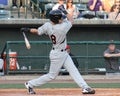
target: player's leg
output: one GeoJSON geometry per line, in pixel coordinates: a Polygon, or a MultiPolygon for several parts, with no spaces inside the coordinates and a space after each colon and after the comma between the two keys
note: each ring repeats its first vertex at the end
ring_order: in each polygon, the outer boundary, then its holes
{"type": "Polygon", "coordinates": [[[53,63],[50,65],[50,69],[49,73],[42,76],[36,79],[31,80],[27,83],[29,83],[31,87],[38,86],[40,86],[56,78],[56,76],[57,76],[62,65],[60,66],[59,67],[57,63],[53,63]]]}
{"type": "Polygon", "coordinates": [[[51,61],[49,73],[40,77],[39,78],[28,81],[27,84],[30,88],[33,88],[35,86],[40,86],[46,83],[47,83],[52,80],[55,79],[59,72],[62,66],[64,61],[65,61],[64,56],[63,57],[60,53],[58,57],[56,54],[50,54],[53,55],[49,57],[52,57],[50,59],[51,61]]]}
{"type": "Polygon", "coordinates": [[[74,80],[80,87],[84,88],[89,87],[88,85],[83,79],[81,75],[78,71],[78,70],[75,66],[70,56],[68,54],[68,56],[64,64],[64,66],[67,70],[74,80]]]}
{"type": "Polygon", "coordinates": [[[55,79],[58,74],[60,69],[62,66],[63,65],[58,66],[59,63],[51,63],[50,68],[50,69],[49,73],[42,76],[36,79],[31,80],[26,83],[25,84],[26,88],[27,88],[29,93],[31,94],[35,94],[34,90],[33,92],[33,87],[40,86],[46,83],[47,83],[52,80],[55,79]]]}
{"type": "MultiPolygon", "coordinates": [[[[75,66],[70,56],[68,54],[68,56],[64,64],[64,66],[70,74],[71,76],[78,85],[78,86],[82,88],[83,90],[82,92],[84,93],[83,91],[87,91],[85,90],[84,89],[90,89],[88,91],[93,91],[88,93],[88,94],[92,94],[95,93],[94,90],[91,90],[91,89],[82,77],[78,70],[75,66]]],[[[88,92],[85,92],[86,93],[88,92]]]]}

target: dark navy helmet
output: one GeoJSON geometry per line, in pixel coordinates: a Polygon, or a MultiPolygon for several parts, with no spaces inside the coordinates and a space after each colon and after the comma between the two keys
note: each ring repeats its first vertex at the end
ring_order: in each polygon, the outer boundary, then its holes
{"type": "Polygon", "coordinates": [[[63,16],[61,11],[57,9],[58,10],[54,10],[50,11],[49,16],[49,18],[53,23],[58,24],[60,19],[62,19],[63,16]]]}

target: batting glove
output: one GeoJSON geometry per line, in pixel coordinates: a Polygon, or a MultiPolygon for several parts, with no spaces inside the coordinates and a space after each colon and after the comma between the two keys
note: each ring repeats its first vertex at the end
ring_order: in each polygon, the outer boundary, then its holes
{"type": "Polygon", "coordinates": [[[30,28],[21,28],[20,31],[23,32],[30,32],[30,28]]]}

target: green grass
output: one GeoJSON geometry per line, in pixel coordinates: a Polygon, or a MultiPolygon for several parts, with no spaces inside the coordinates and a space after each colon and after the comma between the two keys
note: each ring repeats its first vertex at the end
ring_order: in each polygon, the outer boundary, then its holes
{"type": "MultiPolygon", "coordinates": [[[[44,85],[40,87],[37,88],[78,88],[77,84],[73,83],[49,83],[44,85]]],[[[120,83],[90,83],[89,85],[94,88],[120,88],[120,83]]],[[[13,89],[11,88],[17,89],[21,89],[25,88],[23,84],[0,84],[0,89],[13,89]]]]}

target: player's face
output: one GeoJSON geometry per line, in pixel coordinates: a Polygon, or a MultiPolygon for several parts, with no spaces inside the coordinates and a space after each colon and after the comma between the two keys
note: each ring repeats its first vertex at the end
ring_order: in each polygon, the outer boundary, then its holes
{"type": "Polygon", "coordinates": [[[108,46],[108,47],[110,51],[114,51],[116,46],[112,44],[108,46]]]}

